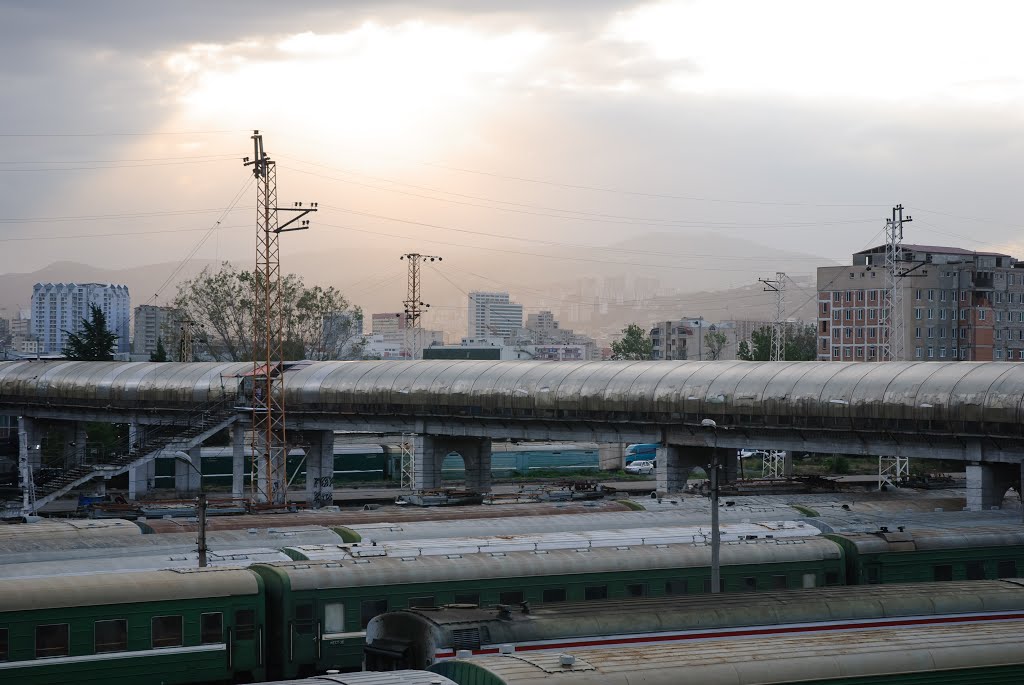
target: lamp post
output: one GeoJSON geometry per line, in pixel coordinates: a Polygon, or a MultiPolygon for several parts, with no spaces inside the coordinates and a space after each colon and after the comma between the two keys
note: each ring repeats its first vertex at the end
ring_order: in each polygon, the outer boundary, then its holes
{"type": "Polygon", "coordinates": [[[207,567],[206,521],[207,507],[207,498],[202,486],[202,473],[200,469],[196,467],[190,455],[182,451],[178,451],[173,454],[173,458],[186,464],[198,474],[199,478],[199,492],[197,496],[197,513],[198,533],[197,540],[198,562],[199,568],[207,567]]]}
{"type": "Polygon", "coordinates": [[[719,497],[719,485],[718,476],[719,466],[717,450],[717,441],[718,427],[716,422],[711,419],[703,419],[700,426],[712,429],[714,437],[712,456],[710,468],[712,540],[711,575],[711,593],[720,593],[721,588],[720,577],[720,548],[719,507],[718,503],[719,497]]]}

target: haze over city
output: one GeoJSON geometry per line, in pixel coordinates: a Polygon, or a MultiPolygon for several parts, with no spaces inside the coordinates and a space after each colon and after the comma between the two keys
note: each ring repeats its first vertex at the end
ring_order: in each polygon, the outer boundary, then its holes
{"type": "Polygon", "coordinates": [[[12,283],[90,278],[132,283],[132,304],[169,304],[176,280],[225,259],[249,269],[255,257],[255,194],[241,158],[251,154],[250,133],[259,128],[276,163],[281,203],[319,201],[311,229],[282,239],[282,269],[337,288],[368,312],[399,310],[405,293],[405,251],[444,255],[444,263],[424,269],[424,298],[435,305],[423,324],[458,336],[469,290],[507,290],[528,312],[615,299],[602,279],[656,277],[662,295],[679,297],[676,316],[728,316],[708,291],[736,289],[765,317],[774,303],[756,281],[782,270],[807,288],[791,295],[789,314],[803,318],[816,267],[849,262],[850,253],[881,243],[884,221],[898,202],[913,215],[907,242],[1022,253],[1016,192],[1022,180],[1020,8],[1015,3],[873,2],[572,2],[553,3],[258,2],[244,3],[6,2],[0,6],[4,79],[0,199],[4,207],[0,273],[5,285],[0,308],[26,307],[30,291],[12,283]]]}

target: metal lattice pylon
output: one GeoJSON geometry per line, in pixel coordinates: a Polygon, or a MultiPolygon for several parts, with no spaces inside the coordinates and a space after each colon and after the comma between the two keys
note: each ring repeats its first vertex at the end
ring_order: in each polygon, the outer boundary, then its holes
{"type": "Polygon", "coordinates": [[[414,434],[403,434],[400,446],[401,452],[401,460],[400,471],[401,475],[400,484],[401,489],[406,490],[413,490],[415,482],[415,469],[414,434]]]}
{"type": "Polygon", "coordinates": [[[769,361],[785,361],[785,353],[786,321],[784,321],[785,301],[785,290],[786,274],[782,272],[776,272],[776,279],[759,279],[764,285],[764,292],[774,292],[776,296],[776,314],[771,326],[771,345],[769,356],[769,361]]]}
{"type": "Polygon", "coordinates": [[[905,361],[905,330],[903,300],[904,259],[902,246],[903,234],[903,223],[913,220],[909,217],[903,218],[903,205],[898,205],[892,209],[892,218],[886,221],[886,254],[885,258],[886,280],[886,295],[882,310],[882,332],[885,337],[880,361],[905,361]]]}
{"type": "Polygon", "coordinates": [[[777,450],[768,450],[762,460],[762,478],[772,478],[776,479],[786,477],[785,468],[785,452],[777,450]]]}
{"type": "Polygon", "coordinates": [[[421,301],[421,261],[425,260],[434,261],[441,261],[442,257],[434,255],[425,255],[417,253],[406,253],[399,258],[408,262],[408,272],[407,297],[403,302],[405,318],[405,348],[403,352],[403,357],[414,359],[420,354],[422,339],[421,317],[425,309],[431,306],[421,301]]]}
{"type": "Polygon", "coordinates": [[[879,456],[879,490],[887,482],[893,485],[899,485],[906,481],[909,477],[909,458],[901,456],[879,456]]]}

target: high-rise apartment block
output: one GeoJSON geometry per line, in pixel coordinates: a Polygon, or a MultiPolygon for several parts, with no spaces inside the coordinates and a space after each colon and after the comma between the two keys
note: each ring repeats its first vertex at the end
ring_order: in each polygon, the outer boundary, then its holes
{"type": "MultiPolygon", "coordinates": [[[[991,252],[977,252],[953,247],[902,245],[899,285],[902,298],[903,360],[1024,361],[1024,265],[1009,255],[991,252]]],[[[887,322],[889,296],[885,263],[886,245],[854,253],[851,266],[822,267],[817,270],[818,296],[818,359],[838,361],[885,361],[889,334],[887,322]]]]}
{"type": "Polygon", "coordinates": [[[474,291],[469,293],[468,308],[468,338],[501,337],[506,339],[511,338],[517,329],[522,328],[523,320],[523,305],[511,302],[509,292],[490,292],[474,291]]]}
{"type": "Polygon", "coordinates": [[[124,285],[89,283],[36,283],[33,289],[31,308],[31,331],[39,346],[39,352],[43,354],[61,354],[66,344],[68,333],[81,333],[82,321],[90,319],[90,305],[96,305],[106,316],[108,328],[117,336],[116,353],[127,354],[130,349],[131,306],[128,288],[124,285]]]}
{"type": "Polygon", "coordinates": [[[180,338],[180,316],[175,308],[150,305],[140,305],[134,309],[134,324],[131,351],[136,358],[144,356],[147,358],[155,352],[157,348],[158,340],[161,340],[170,359],[177,360],[176,351],[171,349],[180,338]]]}

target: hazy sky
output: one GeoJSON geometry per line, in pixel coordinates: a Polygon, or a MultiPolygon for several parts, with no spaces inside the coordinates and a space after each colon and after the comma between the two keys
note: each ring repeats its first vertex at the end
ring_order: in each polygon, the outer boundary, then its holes
{"type": "MultiPolygon", "coordinates": [[[[251,153],[250,129],[259,128],[277,165],[280,201],[320,201],[314,230],[285,236],[283,258],[299,253],[337,254],[340,286],[347,265],[370,248],[434,253],[453,243],[481,249],[481,257],[551,245],[599,246],[658,230],[697,236],[709,230],[758,244],[841,260],[876,242],[892,205],[902,202],[914,217],[906,241],[1024,252],[1019,196],[1024,183],[1024,43],[1018,38],[1024,7],[1018,2],[729,1],[625,2],[603,1],[293,2],[178,2],[0,0],[0,231],[0,272],[29,271],[62,259],[116,268],[188,257],[254,259],[255,192],[240,158],[251,153]]],[[[726,264],[743,281],[772,273],[747,242],[726,264]]],[[[645,245],[651,254],[629,257],[682,268],[727,268],[708,259],[658,254],[657,245],[645,245]]],[[[398,261],[381,266],[401,274],[398,261]]]]}

